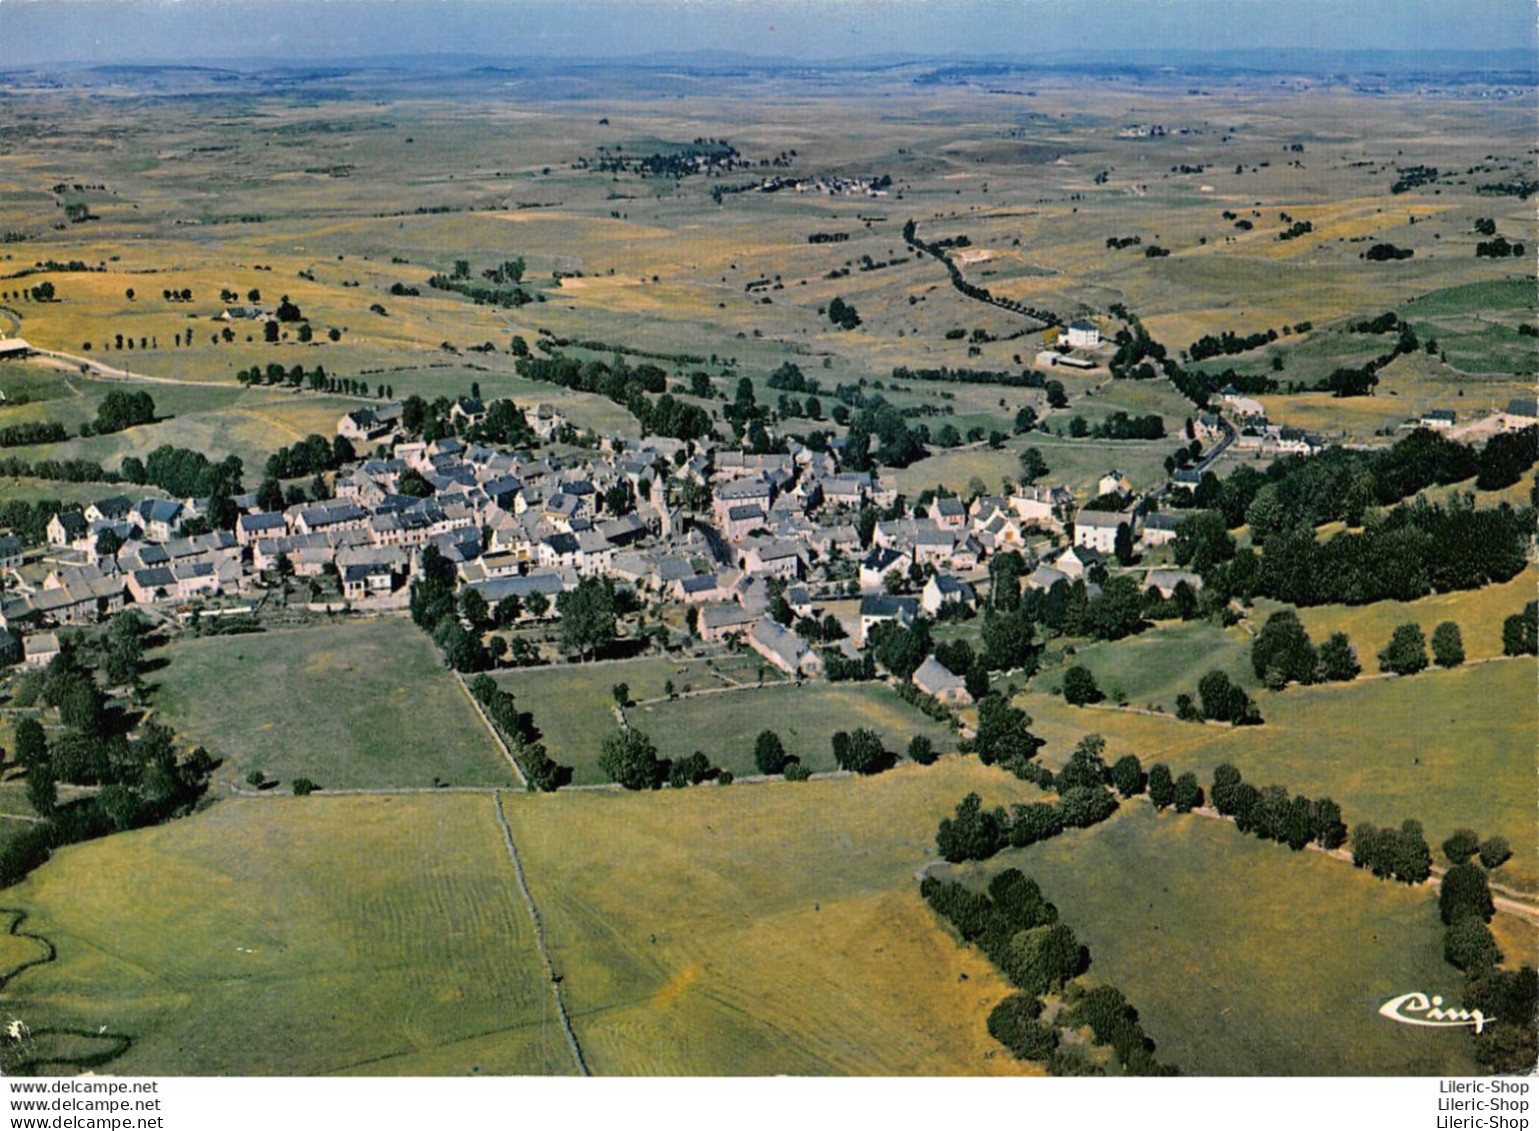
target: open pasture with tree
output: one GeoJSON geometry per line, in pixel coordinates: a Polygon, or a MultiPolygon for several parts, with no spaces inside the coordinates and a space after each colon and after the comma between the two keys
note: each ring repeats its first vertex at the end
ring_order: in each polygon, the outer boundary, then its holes
{"type": "MultiPolygon", "coordinates": [[[[527,668],[500,672],[496,677],[500,688],[513,694],[519,710],[530,713],[550,756],[560,763],[573,766],[575,784],[597,784],[608,780],[596,764],[604,739],[617,731],[615,687],[623,684],[630,703],[626,715],[660,744],[662,757],[687,756],[693,750],[668,750],[669,739],[646,721],[652,717],[650,701],[693,692],[720,692],[741,686],[756,686],[762,666],[765,684],[779,683],[784,677],[775,667],[757,662],[758,656],[724,652],[707,658],[679,659],[651,656],[633,660],[527,668]]],[[[713,701],[715,694],[687,699],[691,706],[713,701]]]]}
{"type": "Polygon", "coordinates": [[[1161,1060],[1196,1075],[1441,1075],[1473,1072],[1469,1038],[1464,1030],[1427,1030],[1391,1023],[1376,1012],[1383,1002],[1416,986],[1457,998],[1459,974],[1444,963],[1437,901],[1430,889],[1389,883],[1327,857],[1241,836],[1231,825],[1196,816],[1156,815],[1152,806],[1136,801],[1103,825],[1001,853],[989,862],[960,870],[974,881],[1012,866],[1036,880],[1091,953],[1090,980],[1112,982],[1133,1002],[1161,1060]]]}
{"type": "Polygon", "coordinates": [[[1526,658],[1442,670],[1432,669],[1411,677],[1382,677],[1253,694],[1266,724],[1255,728],[1204,725],[1124,711],[1074,708],[1055,698],[1031,692],[1016,701],[1034,718],[1033,732],[1049,741],[1042,754],[1045,765],[1061,764],[1081,733],[1092,730],[1106,736],[1108,761],[1133,752],[1145,761],[1165,761],[1176,772],[1192,769],[1206,783],[1217,765],[1232,762],[1251,783],[1284,785],[1297,794],[1333,797],[1349,825],[1364,821],[1395,828],[1408,816],[1422,821],[1434,846],[1462,826],[1507,838],[1516,854],[1498,873],[1498,881],[1530,891],[1539,883],[1539,861],[1533,839],[1533,735],[1539,724],[1539,703],[1534,696],[1535,664],[1526,658]]]}
{"type": "MultiPolygon", "coordinates": [[[[1219,628],[1206,621],[1168,622],[1118,641],[1077,643],[1075,652],[1057,665],[1047,668],[1031,682],[1033,690],[1051,693],[1061,689],[1064,671],[1076,664],[1091,670],[1098,688],[1110,703],[1124,701],[1135,707],[1154,706],[1174,714],[1177,694],[1195,694],[1197,683],[1208,670],[1220,670],[1249,691],[1259,686],[1250,661],[1251,637],[1242,627],[1219,628]]],[[[1094,730],[1096,715],[1086,715],[1086,728],[1094,730]]]]}
{"type": "Polygon", "coordinates": [[[632,726],[648,734],[658,747],[660,757],[681,758],[699,750],[713,763],[739,775],[755,773],[754,740],[763,729],[775,730],[787,751],[815,773],[836,769],[830,742],[834,732],[868,728],[883,737],[885,750],[901,758],[911,737],[919,733],[930,738],[938,751],[952,752],[957,744],[947,728],[900,699],[894,691],[882,684],[829,684],[818,682],[799,686],[776,686],[668,702],[628,713],[632,726]]]}
{"type": "MultiPolygon", "coordinates": [[[[1451,620],[1460,626],[1467,661],[1501,656],[1503,621],[1509,616],[1520,613],[1527,602],[1534,600],[1539,571],[1531,568],[1506,582],[1477,589],[1433,595],[1409,602],[1383,601],[1356,607],[1334,605],[1320,606],[1299,610],[1299,618],[1317,646],[1335,632],[1345,632],[1357,647],[1359,662],[1372,671],[1371,657],[1387,643],[1396,625],[1419,622],[1429,635],[1436,624],[1451,620]]],[[[1257,602],[1257,610],[1281,607],[1264,599],[1257,602]]]]}

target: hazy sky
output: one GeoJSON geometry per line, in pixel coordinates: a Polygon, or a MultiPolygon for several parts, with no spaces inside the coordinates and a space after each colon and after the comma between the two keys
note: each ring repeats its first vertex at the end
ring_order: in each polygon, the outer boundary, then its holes
{"type": "Polygon", "coordinates": [[[302,59],[409,53],[468,53],[503,56],[633,56],[658,51],[728,50],[764,56],[818,59],[890,53],[1029,56],[1041,52],[1303,47],[1334,50],[1448,48],[1476,50],[1533,47],[1536,11],[1531,0],[0,0],[0,66],[71,60],[91,62],[255,58],[302,59]]]}

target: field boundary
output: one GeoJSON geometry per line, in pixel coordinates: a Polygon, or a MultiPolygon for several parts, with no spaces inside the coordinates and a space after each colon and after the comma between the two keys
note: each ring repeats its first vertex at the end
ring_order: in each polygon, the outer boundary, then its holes
{"type": "MultiPolygon", "coordinates": [[[[1539,926],[1539,907],[1521,897],[1523,893],[1513,888],[1497,884],[1489,884],[1496,910],[1524,919],[1539,926]]],[[[1304,850],[1317,852],[1330,858],[1356,867],[1352,852],[1347,848],[1327,849],[1315,841],[1304,845],[1304,850]]],[[[1408,886],[1415,887],[1427,887],[1434,892],[1440,891],[1443,877],[1447,870],[1446,866],[1433,863],[1428,881],[1408,886]]],[[[1205,805],[1191,809],[1191,814],[1214,820],[1235,824],[1234,818],[1222,814],[1213,806],[1205,805]]],[[[1153,804],[1145,794],[1143,798],[1147,803],[1153,804]]]]}
{"type": "Polygon", "coordinates": [[[528,886],[502,806],[500,790],[493,790],[494,810],[514,872],[518,886],[533,926],[536,946],[549,981],[556,1008],[557,1017],[566,1039],[579,1075],[586,1076],[591,1075],[570,1022],[561,993],[561,980],[554,970],[546,947],[542,921],[528,886]]]}
{"type": "Polygon", "coordinates": [[[511,768],[518,784],[527,790],[529,783],[500,733],[490,721],[481,705],[471,692],[461,673],[455,670],[454,677],[459,687],[474,709],[478,717],[511,768]]]}

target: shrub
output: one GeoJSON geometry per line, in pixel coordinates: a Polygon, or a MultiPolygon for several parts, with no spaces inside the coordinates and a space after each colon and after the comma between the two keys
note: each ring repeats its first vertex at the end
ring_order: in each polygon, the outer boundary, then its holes
{"type": "Polygon", "coordinates": [[[840,768],[861,774],[875,774],[889,768],[893,758],[884,750],[880,736],[870,729],[861,728],[850,733],[838,732],[833,736],[832,743],[835,759],[840,768]]]}
{"type": "Polygon", "coordinates": [[[785,750],[782,741],[775,731],[767,729],[760,732],[756,738],[754,755],[756,767],[761,774],[774,776],[782,773],[792,760],[785,750]]]}
{"type": "Polygon", "coordinates": [[[1428,661],[1424,636],[1418,624],[1406,623],[1395,628],[1390,641],[1378,656],[1380,671],[1401,675],[1414,674],[1426,669],[1428,661]]]}
{"type": "Polygon", "coordinates": [[[1253,668],[1257,677],[1265,680],[1268,686],[1278,690],[1292,680],[1306,685],[1314,681],[1318,664],[1318,656],[1296,612],[1282,609],[1269,617],[1253,642],[1251,656],[1253,668]]]}
{"type": "Polygon", "coordinates": [[[1080,706],[1099,701],[1103,697],[1090,670],[1080,665],[1075,665],[1065,672],[1063,680],[1063,696],[1066,702],[1074,706],[1080,706]]]}
{"type": "Polygon", "coordinates": [[[1042,1002],[1033,996],[1022,994],[1015,994],[1001,1001],[988,1016],[987,1027],[990,1035],[1008,1049],[1017,1059],[1044,1062],[1051,1057],[1058,1044],[1058,1036],[1055,1027],[1037,1020],[1042,1010],[1042,1002]]]}
{"type": "Polygon", "coordinates": [[[1074,787],[1062,794],[1059,807],[1065,827],[1085,828],[1105,820],[1118,809],[1118,802],[1110,791],[1102,787],[1074,787]]]}
{"type": "Polygon", "coordinates": [[[1478,834],[1467,828],[1455,829],[1453,834],[1442,843],[1441,848],[1450,863],[1456,865],[1464,864],[1479,851],[1480,845],[1478,834]]]}
{"type": "Polygon", "coordinates": [[[656,748],[646,735],[634,729],[612,733],[604,739],[599,765],[609,779],[629,790],[657,789],[667,777],[667,771],[657,756],[656,748]]]}
{"type": "Polygon", "coordinates": [[[1182,774],[1174,784],[1174,807],[1178,813],[1187,813],[1203,804],[1204,796],[1195,774],[1189,771],[1182,774]]]}
{"type": "Polygon", "coordinates": [[[799,761],[793,760],[785,765],[783,772],[784,779],[789,782],[800,782],[808,780],[811,776],[811,770],[799,761]]]}
{"type": "Polygon", "coordinates": [[[1512,855],[1512,851],[1505,838],[1498,836],[1493,836],[1482,842],[1479,848],[1479,857],[1482,865],[1488,870],[1493,870],[1507,861],[1512,855]]]}
{"type": "Polygon", "coordinates": [[[1539,655],[1539,601],[1530,601],[1521,614],[1514,614],[1506,618],[1503,625],[1503,653],[1508,656],[1531,655],[1539,655]]]}
{"type": "Polygon", "coordinates": [[[933,742],[925,735],[914,735],[910,741],[907,752],[909,759],[920,765],[929,765],[934,763],[938,756],[934,748],[933,742]]]}
{"type": "Polygon", "coordinates": [[[1503,956],[1488,926],[1475,916],[1464,916],[1453,923],[1444,935],[1444,960],[1472,977],[1479,977],[1490,973],[1500,962],[1503,956]]]}
{"type": "Polygon", "coordinates": [[[1473,863],[1460,863],[1450,868],[1443,878],[1439,894],[1439,911],[1445,925],[1451,925],[1467,915],[1488,923],[1495,909],[1484,869],[1473,863]]]}
{"type": "Polygon", "coordinates": [[[1009,823],[1009,841],[1012,847],[1022,847],[1057,836],[1063,829],[1063,819],[1058,806],[1043,801],[1013,806],[1009,823]]]}
{"type": "Polygon", "coordinates": [[[314,782],[307,778],[301,777],[293,780],[291,785],[293,796],[307,796],[318,788],[314,782]]]}
{"type": "Polygon", "coordinates": [[[1333,682],[1354,680],[1361,669],[1347,635],[1341,632],[1332,633],[1319,650],[1319,675],[1322,679],[1333,682]]]}
{"type": "Polygon", "coordinates": [[[1122,757],[1112,766],[1111,775],[1113,784],[1122,798],[1129,798],[1144,792],[1148,779],[1137,756],[1130,754],[1122,757]]]}
{"type": "Polygon", "coordinates": [[[1450,620],[1436,625],[1431,640],[1432,653],[1435,664],[1443,668],[1449,668],[1463,664],[1465,655],[1461,632],[1458,625],[1450,620]]]}

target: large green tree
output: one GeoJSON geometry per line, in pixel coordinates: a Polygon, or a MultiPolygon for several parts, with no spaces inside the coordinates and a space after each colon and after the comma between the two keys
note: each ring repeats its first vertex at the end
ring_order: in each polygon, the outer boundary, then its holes
{"type": "Polygon", "coordinates": [[[667,778],[667,767],[658,759],[656,747],[645,733],[633,729],[611,733],[604,739],[599,760],[600,769],[613,781],[630,790],[657,789],[667,778]]]}
{"type": "Polygon", "coordinates": [[[1428,663],[1425,638],[1418,624],[1408,623],[1396,627],[1389,642],[1378,656],[1381,671],[1402,675],[1410,675],[1424,670],[1428,663]]]}
{"type": "Polygon", "coordinates": [[[617,634],[615,597],[611,584],[596,578],[586,578],[574,589],[563,592],[557,599],[557,609],[561,617],[561,639],[564,647],[587,658],[595,651],[614,640],[617,634]]]}

